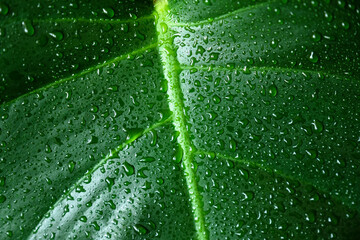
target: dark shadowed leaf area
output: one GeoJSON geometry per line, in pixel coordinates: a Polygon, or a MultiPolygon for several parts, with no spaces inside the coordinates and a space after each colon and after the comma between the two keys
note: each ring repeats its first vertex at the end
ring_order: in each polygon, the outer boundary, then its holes
{"type": "Polygon", "coordinates": [[[57,0],[0,0],[0,239],[38,240],[43,239],[130,239],[196,239],[200,240],[265,239],[360,239],[360,2],[356,0],[141,0],[57,0]]]}

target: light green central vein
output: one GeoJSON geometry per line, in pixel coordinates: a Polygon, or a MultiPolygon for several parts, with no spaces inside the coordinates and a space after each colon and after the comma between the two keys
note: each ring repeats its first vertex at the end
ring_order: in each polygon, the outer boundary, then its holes
{"type": "Polygon", "coordinates": [[[170,20],[168,16],[168,5],[167,0],[161,0],[156,3],[155,7],[158,17],[156,25],[158,34],[159,51],[163,66],[164,75],[168,83],[168,88],[169,106],[174,115],[173,123],[176,130],[180,133],[177,140],[183,151],[183,162],[182,162],[190,199],[197,237],[200,240],[205,240],[209,239],[205,224],[205,219],[202,200],[201,200],[196,179],[196,174],[192,163],[193,159],[193,149],[186,126],[186,122],[184,112],[184,106],[182,98],[182,93],[180,83],[180,65],[176,57],[176,52],[173,45],[173,37],[168,27],[170,20]]]}
{"type": "Polygon", "coordinates": [[[108,155],[107,155],[100,161],[90,170],[74,183],[55,203],[51,206],[49,211],[43,215],[43,216],[37,225],[27,238],[28,240],[33,238],[33,234],[36,234],[36,230],[40,228],[43,222],[46,218],[45,216],[50,215],[51,211],[65,199],[66,199],[71,192],[72,192],[86,180],[88,176],[91,176],[95,171],[101,167],[106,164],[106,162],[126,147],[128,146],[135,141],[145,135],[151,131],[160,127],[170,122],[173,118],[173,116],[169,116],[168,118],[158,122],[154,124],[146,129],[135,134],[114,149],[112,149],[108,155]]]}

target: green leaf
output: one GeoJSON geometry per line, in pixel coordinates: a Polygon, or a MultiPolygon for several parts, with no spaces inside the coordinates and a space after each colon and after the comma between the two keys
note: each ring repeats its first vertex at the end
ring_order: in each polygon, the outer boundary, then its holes
{"type": "Polygon", "coordinates": [[[47,1],[1,0],[0,5],[0,78],[0,239],[293,239],[357,239],[360,234],[360,115],[360,78],[360,5],[358,1],[302,0],[220,0],[165,0],[85,1],[47,1]]]}

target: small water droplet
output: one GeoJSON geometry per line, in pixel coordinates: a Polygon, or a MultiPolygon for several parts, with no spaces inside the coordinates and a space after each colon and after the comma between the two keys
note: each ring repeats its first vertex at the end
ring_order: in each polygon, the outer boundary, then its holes
{"type": "Polygon", "coordinates": [[[275,97],[278,93],[278,91],[276,85],[271,85],[269,88],[269,92],[270,96],[275,97]]]}
{"type": "Polygon", "coordinates": [[[148,163],[156,161],[155,160],[155,158],[151,157],[144,157],[146,158],[142,158],[142,159],[138,161],[143,162],[144,162],[148,163]]]}
{"type": "Polygon", "coordinates": [[[135,167],[127,162],[125,161],[123,165],[123,169],[124,169],[126,175],[129,176],[133,175],[135,172],[135,167]]]}
{"type": "Polygon", "coordinates": [[[317,32],[314,32],[311,37],[311,39],[315,42],[319,42],[321,39],[321,34],[317,32]]]}
{"type": "Polygon", "coordinates": [[[25,20],[27,21],[23,21],[22,23],[23,29],[25,33],[26,34],[30,36],[34,35],[35,31],[31,21],[25,20]]]}
{"type": "Polygon", "coordinates": [[[138,233],[140,235],[144,235],[148,233],[149,231],[146,227],[140,224],[135,224],[133,227],[133,228],[137,234],[138,233]]]}
{"type": "Polygon", "coordinates": [[[116,209],[116,207],[115,203],[111,200],[107,201],[105,201],[105,205],[110,207],[112,209],[116,209]]]}
{"type": "Polygon", "coordinates": [[[341,26],[346,30],[350,28],[350,26],[349,22],[346,21],[342,21],[344,22],[341,22],[341,26]]]}
{"type": "Polygon", "coordinates": [[[313,128],[315,132],[319,133],[323,131],[324,127],[323,123],[320,121],[315,119],[312,123],[313,128]]]}
{"type": "Polygon", "coordinates": [[[107,185],[109,193],[110,192],[111,192],[112,187],[115,183],[115,178],[106,177],[105,181],[107,185]]]}
{"type": "Polygon", "coordinates": [[[74,161],[70,161],[68,164],[68,169],[71,174],[74,170],[75,166],[76,163],[74,161]]]}
{"type": "Polygon", "coordinates": [[[100,227],[99,224],[95,221],[94,220],[91,224],[91,225],[96,231],[100,231],[100,227]]]}
{"type": "Polygon", "coordinates": [[[63,33],[59,31],[53,31],[55,32],[50,32],[49,35],[50,36],[57,41],[61,41],[64,37],[63,33]]]}
{"type": "Polygon", "coordinates": [[[316,217],[315,212],[312,211],[308,213],[305,213],[305,220],[311,223],[314,223],[316,219],[316,217]]]}
{"type": "Polygon", "coordinates": [[[166,33],[168,30],[168,25],[166,23],[162,22],[161,21],[160,25],[162,33],[166,33]]]}
{"type": "Polygon", "coordinates": [[[79,220],[82,222],[87,222],[87,217],[85,216],[81,216],[79,220]]]}
{"type": "Polygon", "coordinates": [[[317,63],[319,59],[317,55],[312,51],[310,54],[309,58],[308,58],[310,62],[315,63],[317,63]]]}
{"type": "Polygon", "coordinates": [[[102,10],[104,14],[110,18],[114,17],[115,13],[113,9],[111,8],[103,8],[102,10]]]}

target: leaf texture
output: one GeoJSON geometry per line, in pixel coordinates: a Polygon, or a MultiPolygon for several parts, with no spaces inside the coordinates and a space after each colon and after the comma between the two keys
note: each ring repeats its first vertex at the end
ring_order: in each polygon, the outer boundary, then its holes
{"type": "Polygon", "coordinates": [[[360,7],[357,1],[298,1],[294,0],[254,1],[211,0],[201,1],[180,0],[136,1],[27,1],[16,0],[0,2],[0,39],[2,50],[0,57],[1,96],[0,119],[0,239],[306,239],[357,239],[360,235],[360,192],[359,99],[360,58],[359,53],[360,7]]]}

